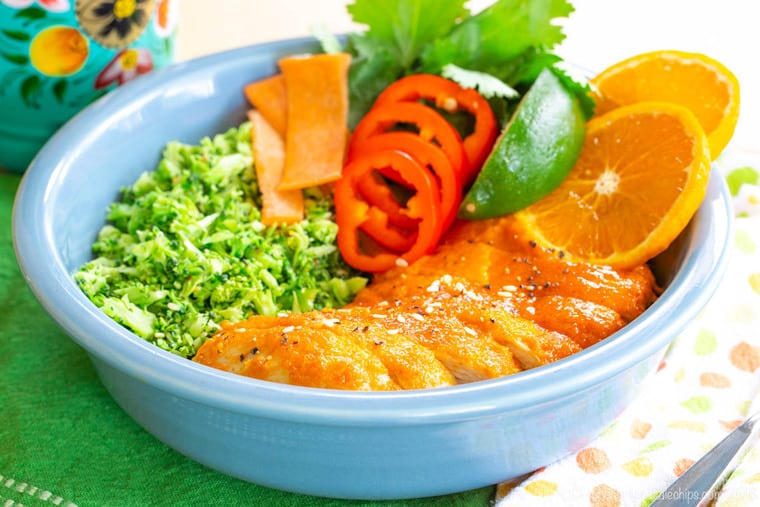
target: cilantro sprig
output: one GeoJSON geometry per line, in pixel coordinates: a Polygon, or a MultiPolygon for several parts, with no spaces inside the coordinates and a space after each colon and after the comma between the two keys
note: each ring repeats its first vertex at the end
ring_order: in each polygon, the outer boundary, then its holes
{"type": "Polygon", "coordinates": [[[352,127],[363,117],[383,89],[401,76],[423,72],[445,75],[467,86],[473,86],[490,95],[490,100],[505,102],[495,109],[509,111],[509,101],[517,100],[514,91],[525,92],[544,68],[550,67],[579,99],[587,117],[592,116],[594,104],[588,95],[588,85],[572,77],[558,65],[563,60],[552,51],[566,38],[560,22],[575,10],[569,0],[498,0],[476,14],[468,9],[464,0],[355,0],[346,7],[354,22],[366,26],[365,30],[349,34],[344,49],[354,55],[349,75],[349,87],[351,109],[349,121],[352,127]]]}

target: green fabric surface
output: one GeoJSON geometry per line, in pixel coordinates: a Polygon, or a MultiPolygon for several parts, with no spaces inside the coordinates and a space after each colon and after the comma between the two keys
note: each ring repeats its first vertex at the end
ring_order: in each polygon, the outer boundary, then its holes
{"type": "Polygon", "coordinates": [[[0,172],[0,377],[0,506],[50,507],[199,505],[356,506],[483,506],[492,503],[493,487],[439,497],[388,502],[336,500],[288,493],[255,485],[223,475],[187,458],[160,442],[134,422],[111,398],[99,381],[86,353],[66,335],[39,305],[22,277],[13,251],[11,229],[12,204],[20,176],[0,172]]]}

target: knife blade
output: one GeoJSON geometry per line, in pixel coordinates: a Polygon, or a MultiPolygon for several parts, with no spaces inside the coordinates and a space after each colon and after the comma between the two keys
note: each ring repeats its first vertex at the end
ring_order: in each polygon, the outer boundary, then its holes
{"type": "Polygon", "coordinates": [[[736,468],[744,455],[752,445],[759,429],[760,412],[757,412],[732,431],[721,441],[676,480],[651,503],[649,507],[700,507],[709,505],[714,499],[728,477],[736,468]]]}

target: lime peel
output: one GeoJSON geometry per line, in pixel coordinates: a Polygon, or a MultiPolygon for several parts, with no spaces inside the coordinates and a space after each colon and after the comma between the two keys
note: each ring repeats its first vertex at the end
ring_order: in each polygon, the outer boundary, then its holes
{"type": "Polygon", "coordinates": [[[551,70],[545,69],[523,97],[511,119],[497,140],[493,149],[475,181],[463,199],[458,216],[465,219],[486,219],[513,213],[545,197],[561,183],[573,167],[580,153],[585,136],[585,118],[577,99],[551,70]]]}

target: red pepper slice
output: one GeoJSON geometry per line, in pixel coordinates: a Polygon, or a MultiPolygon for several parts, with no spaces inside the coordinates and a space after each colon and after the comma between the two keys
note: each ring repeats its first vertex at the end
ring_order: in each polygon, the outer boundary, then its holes
{"type": "Polygon", "coordinates": [[[367,220],[360,225],[360,228],[369,236],[380,245],[395,252],[402,254],[410,250],[416,241],[417,230],[405,230],[393,225],[389,220],[389,214],[378,208],[373,206],[369,208],[367,215],[367,220]]]}
{"type": "Polygon", "coordinates": [[[362,196],[367,202],[385,212],[388,218],[388,222],[396,227],[412,232],[416,229],[418,220],[410,217],[406,214],[408,211],[396,196],[388,184],[383,179],[381,175],[382,170],[378,170],[376,174],[370,174],[360,179],[357,183],[357,187],[362,196]]]}
{"type": "MultiPolygon", "coordinates": [[[[390,132],[369,137],[356,150],[360,155],[367,151],[381,149],[396,149],[409,155],[418,162],[432,171],[438,182],[441,192],[441,211],[443,218],[443,229],[447,229],[455,219],[462,199],[462,182],[458,173],[454,169],[446,154],[438,147],[421,139],[417,135],[407,132],[390,132]]],[[[396,225],[408,228],[408,218],[398,209],[404,205],[396,200],[390,192],[380,193],[377,188],[372,188],[377,194],[382,203],[377,205],[388,213],[390,221],[396,225]],[[402,220],[396,220],[400,216],[402,220]]],[[[368,201],[374,202],[375,196],[364,194],[368,201]]],[[[364,190],[369,190],[369,186],[365,182],[362,186],[364,190]]],[[[379,170],[384,176],[389,177],[387,171],[379,170]]]]}
{"type": "Polygon", "coordinates": [[[372,136],[390,131],[400,125],[413,125],[417,127],[417,134],[424,140],[438,145],[446,154],[457,172],[461,174],[468,174],[469,170],[466,156],[460,135],[454,127],[440,114],[432,108],[421,103],[411,102],[393,102],[377,107],[373,107],[362,119],[357,125],[350,139],[348,150],[348,159],[352,158],[365,140],[372,136]]]}
{"type": "Polygon", "coordinates": [[[440,212],[440,191],[432,173],[407,154],[396,150],[373,150],[356,157],[345,166],[342,177],[335,183],[334,196],[336,222],[338,226],[337,243],[340,252],[346,262],[357,269],[368,272],[382,272],[399,265],[410,264],[432,251],[436,247],[442,233],[442,218],[440,212]],[[358,188],[358,182],[372,172],[382,168],[416,193],[407,201],[408,215],[419,219],[413,243],[409,249],[402,253],[397,253],[376,241],[368,242],[361,234],[363,225],[371,222],[370,210],[373,206],[364,199],[358,188]]]}
{"type": "Polygon", "coordinates": [[[473,88],[464,88],[457,83],[441,76],[430,74],[416,74],[401,78],[390,85],[381,93],[372,108],[395,102],[415,102],[422,99],[430,101],[439,109],[452,113],[463,110],[474,116],[474,130],[462,140],[469,166],[465,184],[471,184],[478,171],[491,151],[498,135],[498,123],[488,101],[473,88]]]}

